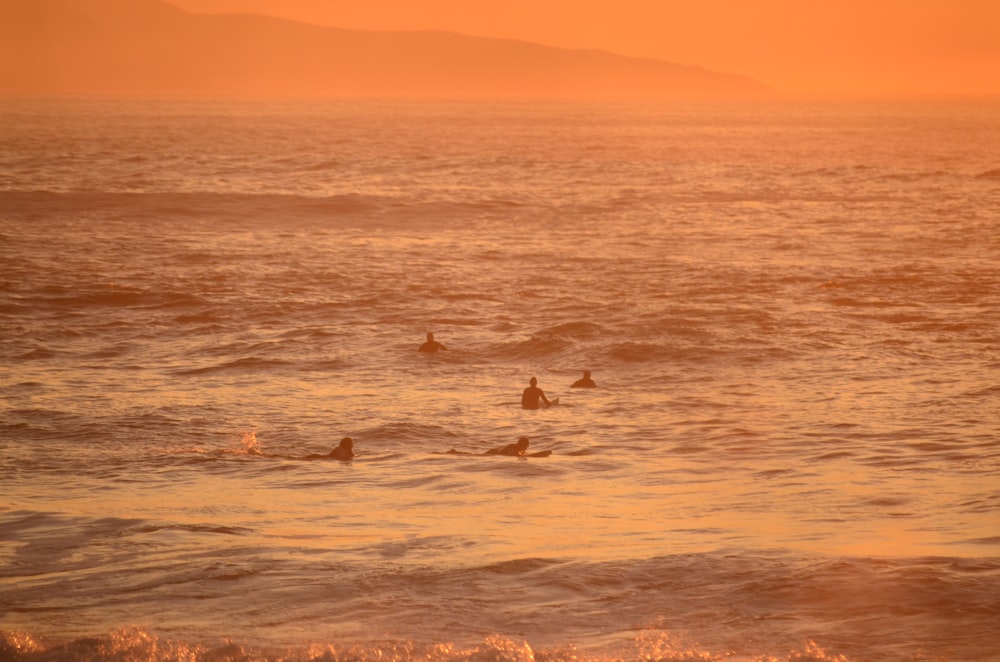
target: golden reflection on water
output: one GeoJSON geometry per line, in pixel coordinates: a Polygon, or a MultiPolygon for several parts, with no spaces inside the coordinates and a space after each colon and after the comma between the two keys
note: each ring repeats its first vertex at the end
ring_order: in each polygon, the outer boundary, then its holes
{"type": "Polygon", "coordinates": [[[831,458],[806,467],[784,467],[772,460],[748,458],[744,467],[716,470],[701,455],[668,455],[648,460],[644,479],[615,470],[617,449],[594,455],[555,454],[548,458],[461,457],[419,452],[405,456],[383,453],[361,444],[359,457],[350,462],[300,460],[294,455],[277,457],[249,454],[261,444],[252,430],[225,451],[177,448],[170,458],[205,462],[181,479],[169,471],[153,471],[144,480],[118,483],[112,474],[101,486],[100,498],[86,499],[50,487],[32,495],[28,489],[17,498],[31,500],[34,508],[99,519],[107,516],[197,527],[206,523],[235,530],[234,541],[335,550],[360,558],[376,553],[420,558],[446,550],[456,563],[535,556],[592,560],[634,558],[725,549],[795,549],[813,553],[867,556],[981,555],[983,541],[996,536],[988,518],[977,517],[975,504],[955,505],[963,493],[989,493],[984,475],[947,479],[927,468],[890,470],[891,482],[882,466],[865,467],[850,457],[831,458]],[[955,528],[964,528],[964,542],[953,539],[955,528]],[[225,473],[212,472],[219,463],[230,463],[225,473]]]}

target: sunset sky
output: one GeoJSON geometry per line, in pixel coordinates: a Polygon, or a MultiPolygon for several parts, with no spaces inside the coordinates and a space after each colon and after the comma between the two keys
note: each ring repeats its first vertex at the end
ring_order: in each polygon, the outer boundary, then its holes
{"type": "Polygon", "coordinates": [[[440,29],[476,36],[515,38],[557,47],[606,49],[624,55],[654,58],[751,76],[785,94],[866,96],[927,95],[1000,95],[1000,0],[838,0],[834,2],[803,2],[799,0],[476,0],[365,0],[170,0],[173,5],[197,13],[249,12],[283,17],[334,27],[380,30],[440,29]]]}

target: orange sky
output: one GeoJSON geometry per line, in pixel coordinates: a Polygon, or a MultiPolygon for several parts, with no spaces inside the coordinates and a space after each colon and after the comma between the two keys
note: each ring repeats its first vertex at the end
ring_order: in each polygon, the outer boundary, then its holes
{"type": "Polygon", "coordinates": [[[477,36],[508,37],[559,47],[607,49],[624,55],[644,56],[751,76],[787,94],[875,96],[961,94],[1000,96],[1000,0],[715,0],[363,0],[168,0],[178,7],[198,13],[247,12],[266,14],[337,27],[382,30],[441,29],[477,36]]]}

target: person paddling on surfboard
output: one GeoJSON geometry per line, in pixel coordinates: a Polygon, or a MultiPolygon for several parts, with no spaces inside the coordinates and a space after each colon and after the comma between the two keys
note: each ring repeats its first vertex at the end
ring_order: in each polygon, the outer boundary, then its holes
{"type": "Polygon", "coordinates": [[[524,436],[521,436],[516,443],[507,445],[502,447],[489,450],[484,454],[491,455],[524,456],[528,447],[530,442],[528,438],[524,436]]]}
{"type": "Polygon", "coordinates": [[[335,459],[343,461],[349,461],[354,457],[353,446],[353,439],[349,437],[345,437],[340,442],[338,446],[333,449],[327,454],[314,454],[305,456],[303,459],[335,459]]]}
{"type": "Polygon", "coordinates": [[[433,354],[441,350],[446,350],[447,348],[442,344],[434,340],[434,335],[431,331],[426,334],[426,341],[422,344],[420,346],[418,351],[424,353],[429,353],[433,354]]]}
{"type": "MultiPolygon", "coordinates": [[[[492,449],[486,451],[481,455],[500,455],[516,457],[547,457],[552,454],[552,450],[546,450],[529,453],[526,452],[530,442],[527,437],[521,436],[516,443],[501,447],[492,449]]],[[[451,449],[445,454],[456,455],[471,456],[480,454],[451,449]]]]}
{"type": "Polygon", "coordinates": [[[546,457],[552,453],[548,450],[531,453],[526,452],[530,442],[526,436],[521,436],[516,443],[486,451],[485,455],[501,455],[519,457],[546,457]]]}
{"type": "Polygon", "coordinates": [[[553,403],[549,401],[542,390],[537,385],[537,379],[531,376],[529,388],[524,389],[522,396],[522,409],[540,409],[539,400],[547,407],[551,406],[553,403]]]}

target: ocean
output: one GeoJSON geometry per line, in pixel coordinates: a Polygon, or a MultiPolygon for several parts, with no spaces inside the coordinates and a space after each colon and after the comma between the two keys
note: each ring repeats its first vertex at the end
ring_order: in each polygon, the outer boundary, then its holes
{"type": "Polygon", "coordinates": [[[0,654],[2,660],[334,660],[342,662],[1000,661],[1000,104],[964,102],[653,105],[339,101],[7,100],[0,101],[0,654]],[[557,406],[523,411],[519,396],[532,376],[557,406]],[[524,435],[547,458],[483,455],[524,435]],[[354,460],[318,459],[346,436],[354,438],[354,460]],[[429,332],[447,348],[434,355],[416,351],[429,332]],[[597,388],[571,388],[586,369],[597,388]]]}

